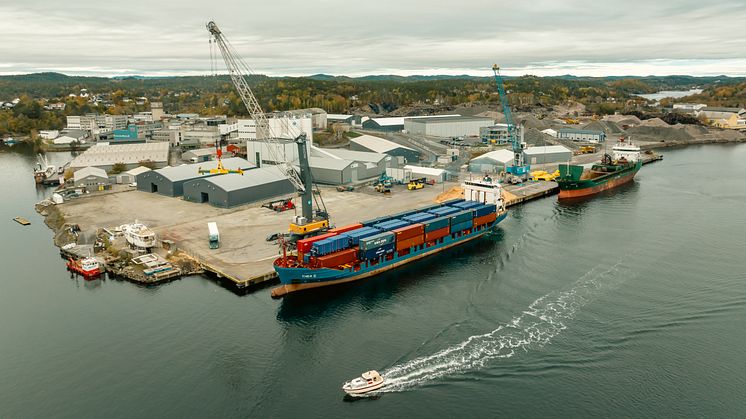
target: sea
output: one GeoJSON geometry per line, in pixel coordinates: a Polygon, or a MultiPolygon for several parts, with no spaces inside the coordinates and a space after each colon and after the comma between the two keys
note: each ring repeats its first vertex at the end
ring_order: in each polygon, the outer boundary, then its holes
{"type": "Polygon", "coordinates": [[[697,94],[701,93],[704,90],[700,89],[690,89],[688,90],[677,90],[661,91],[653,93],[647,94],[640,94],[636,95],[644,98],[648,100],[653,100],[658,101],[665,98],[679,98],[697,94]]]}
{"type": "MultiPolygon", "coordinates": [[[[745,417],[746,408],[746,144],[694,146],[665,150],[664,160],[643,167],[633,183],[582,201],[558,202],[556,195],[519,206],[487,237],[392,272],[357,283],[272,300],[267,288],[240,295],[203,276],[191,276],[160,286],[145,287],[110,278],[88,281],[70,275],[52,240],[52,234],[32,207],[52,192],[33,183],[34,153],[20,145],[0,150],[0,418],[229,418],[537,417],[745,417]],[[367,397],[345,397],[340,388],[344,381],[372,368],[382,372],[389,385],[367,397]],[[30,227],[13,222],[16,215],[30,219],[30,227]]],[[[52,154],[52,161],[64,161],[70,154],[52,154]]]]}

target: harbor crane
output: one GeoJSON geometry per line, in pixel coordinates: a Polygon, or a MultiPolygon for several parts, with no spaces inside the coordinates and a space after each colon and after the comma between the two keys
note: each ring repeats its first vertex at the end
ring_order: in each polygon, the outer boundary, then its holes
{"type": "Polygon", "coordinates": [[[219,175],[231,173],[234,173],[242,175],[245,174],[243,170],[239,168],[234,170],[225,168],[222,163],[222,151],[221,140],[217,139],[215,143],[216,150],[216,154],[217,166],[212,169],[204,169],[198,168],[198,173],[203,174],[215,174],[219,175]]]}
{"type": "Polygon", "coordinates": [[[497,64],[493,64],[492,68],[507,126],[508,126],[508,135],[514,155],[513,165],[505,167],[505,171],[511,183],[520,183],[526,180],[530,170],[530,166],[526,165],[523,152],[526,147],[526,143],[521,141],[520,137],[517,132],[518,129],[514,122],[508,101],[506,91],[504,87],[504,83],[499,71],[500,69],[497,64]]]}
{"type": "Polygon", "coordinates": [[[299,173],[286,158],[280,155],[284,147],[273,133],[267,117],[249,86],[246,76],[251,73],[247,64],[237,53],[214,21],[210,21],[205,25],[211,36],[211,41],[217,44],[229,73],[230,79],[256,126],[256,141],[266,143],[271,160],[280,168],[302,197],[302,216],[296,216],[290,226],[289,231],[294,238],[314,234],[329,227],[328,214],[320,194],[314,194],[313,183],[309,162],[306,134],[302,133],[294,139],[298,149],[298,159],[299,173]],[[313,210],[313,203],[318,195],[317,210],[313,210]]]}

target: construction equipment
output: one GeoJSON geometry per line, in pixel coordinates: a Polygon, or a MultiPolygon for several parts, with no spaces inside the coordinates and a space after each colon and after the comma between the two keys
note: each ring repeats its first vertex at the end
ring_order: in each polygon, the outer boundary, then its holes
{"type": "Polygon", "coordinates": [[[427,183],[427,179],[425,178],[419,178],[421,179],[416,179],[410,180],[410,181],[407,186],[407,189],[411,191],[412,190],[416,190],[423,189],[424,187],[427,183]]]}
{"type": "Polygon", "coordinates": [[[276,200],[263,204],[262,207],[272,210],[276,212],[283,212],[287,210],[294,209],[296,205],[292,202],[292,198],[288,198],[286,199],[282,199],[276,200]]]}
{"type": "Polygon", "coordinates": [[[382,183],[380,182],[376,184],[375,189],[378,192],[385,194],[390,194],[391,192],[390,186],[386,186],[382,183]]]}
{"type": "Polygon", "coordinates": [[[514,122],[508,101],[506,92],[503,80],[499,72],[499,67],[495,63],[492,68],[506,122],[508,126],[508,137],[511,144],[514,155],[513,165],[505,168],[506,176],[511,183],[520,183],[526,180],[531,167],[525,164],[523,152],[526,147],[526,143],[521,141],[517,132],[517,128],[514,122]]]}
{"type": "Polygon", "coordinates": [[[215,141],[216,153],[217,167],[212,169],[204,169],[198,168],[198,172],[201,174],[208,174],[219,175],[231,173],[236,173],[241,175],[245,174],[243,170],[239,168],[234,170],[225,168],[222,163],[222,148],[220,143],[220,139],[215,141]]]}
{"type": "Polygon", "coordinates": [[[302,215],[295,217],[289,228],[292,242],[300,236],[310,235],[328,227],[329,223],[327,211],[319,193],[313,191],[313,182],[308,159],[307,141],[305,133],[301,133],[294,140],[298,148],[298,164],[300,173],[299,174],[285,156],[280,154],[285,150],[276,136],[272,133],[267,117],[250,88],[246,77],[250,72],[249,67],[232,47],[214,21],[210,21],[205,25],[211,36],[211,41],[217,44],[229,73],[232,82],[247,110],[256,125],[256,135],[257,141],[262,141],[267,143],[271,159],[283,172],[295,187],[301,197],[302,215]],[[316,200],[316,212],[312,207],[316,200]]]}
{"type": "Polygon", "coordinates": [[[585,146],[581,146],[579,149],[579,153],[582,154],[592,154],[596,152],[596,147],[591,145],[587,145],[585,146]]]}
{"type": "Polygon", "coordinates": [[[556,179],[560,174],[559,170],[555,170],[555,172],[551,173],[546,172],[546,171],[541,170],[539,171],[535,171],[531,172],[531,176],[534,181],[552,181],[556,179]]]}
{"type": "Polygon", "coordinates": [[[567,124],[573,125],[577,125],[580,124],[580,120],[579,119],[569,118],[562,118],[563,121],[567,124]]]}

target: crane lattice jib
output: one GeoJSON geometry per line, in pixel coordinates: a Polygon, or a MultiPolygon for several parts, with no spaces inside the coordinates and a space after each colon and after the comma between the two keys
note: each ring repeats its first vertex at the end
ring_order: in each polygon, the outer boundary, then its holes
{"type": "MultiPolygon", "coordinates": [[[[499,68],[497,65],[493,65],[494,78],[497,85],[500,100],[508,129],[508,134],[512,147],[514,153],[518,154],[522,152],[521,147],[516,130],[517,129],[514,123],[504,86],[503,80],[499,73],[499,68]]],[[[514,161],[518,162],[519,158],[514,161]]]]}
{"type": "Polygon", "coordinates": [[[232,82],[243,102],[250,116],[256,124],[256,134],[257,140],[267,142],[269,152],[273,161],[280,166],[297,190],[301,191],[305,189],[300,177],[285,156],[280,157],[278,153],[284,153],[284,148],[273,134],[268,119],[248,84],[246,76],[249,72],[249,67],[234,50],[215,23],[211,21],[206,26],[219,48],[229,73],[232,82]]]}

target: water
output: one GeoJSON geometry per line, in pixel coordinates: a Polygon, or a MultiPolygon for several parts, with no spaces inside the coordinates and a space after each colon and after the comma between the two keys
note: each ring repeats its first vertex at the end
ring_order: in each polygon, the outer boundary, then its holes
{"type": "Polygon", "coordinates": [[[647,94],[640,94],[636,95],[644,98],[648,100],[653,100],[658,101],[665,98],[679,98],[697,94],[701,93],[704,90],[700,89],[692,89],[688,90],[680,90],[664,91],[660,91],[655,93],[647,94]]]}
{"type": "Polygon", "coordinates": [[[596,199],[566,205],[549,198],[516,208],[492,237],[364,283],[272,301],[266,290],[240,297],[204,278],[192,277],[150,289],[112,280],[87,282],[70,277],[51,242],[51,234],[31,206],[48,192],[36,189],[30,174],[33,155],[0,151],[0,226],[3,272],[0,279],[0,417],[392,417],[492,417],[496,416],[541,417],[743,417],[746,413],[746,361],[746,276],[743,259],[746,248],[746,164],[746,145],[716,145],[666,151],[665,160],[642,168],[635,183],[596,199]],[[373,397],[345,399],[339,389],[342,382],[371,367],[383,372],[392,384],[373,397]],[[10,220],[21,214],[34,223],[25,228],[10,220]]]}

